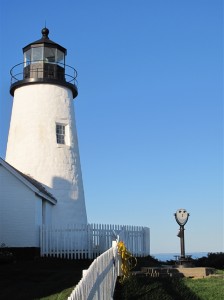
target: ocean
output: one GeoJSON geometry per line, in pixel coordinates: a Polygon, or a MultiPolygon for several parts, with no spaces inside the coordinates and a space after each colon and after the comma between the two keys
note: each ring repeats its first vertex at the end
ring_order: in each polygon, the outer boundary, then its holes
{"type": "MultiPolygon", "coordinates": [[[[152,256],[157,259],[161,261],[174,260],[175,260],[175,256],[180,256],[180,253],[159,253],[155,254],[149,254],[152,256]]],[[[186,255],[191,255],[193,259],[197,259],[203,257],[203,256],[207,256],[208,252],[194,252],[190,253],[186,253],[186,255]]]]}

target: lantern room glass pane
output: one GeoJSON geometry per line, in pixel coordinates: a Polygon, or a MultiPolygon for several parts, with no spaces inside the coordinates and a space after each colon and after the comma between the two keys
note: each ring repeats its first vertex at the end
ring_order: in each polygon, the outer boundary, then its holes
{"type": "Polygon", "coordinates": [[[24,53],[24,66],[26,66],[30,64],[31,58],[31,49],[30,49],[24,53]]]}
{"type": "Polygon", "coordinates": [[[58,49],[57,50],[57,63],[62,64],[64,64],[64,52],[63,52],[58,49]]]}
{"type": "Polygon", "coordinates": [[[32,61],[42,61],[43,59],[43,47],[34,47],[36,48],[32,48],[32,56],[31,54],[32,61]]]}
{"type": "Polygon", "coordinates": [[[54,63],[56,62],[56,48],[51,48],[45,47],[44,50],[44,60],[45,62],[54,63]]]}

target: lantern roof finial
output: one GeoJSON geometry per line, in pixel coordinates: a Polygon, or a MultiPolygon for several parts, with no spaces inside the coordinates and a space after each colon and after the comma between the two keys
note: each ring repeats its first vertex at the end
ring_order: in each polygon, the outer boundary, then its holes
{"type": "Polygon", "coordinates": [[[49,39],[48,37],[49,33],[49,29],[47,27],[46,29],[46,25],[41,31],[42,35],[42,38],[49,39]]]}

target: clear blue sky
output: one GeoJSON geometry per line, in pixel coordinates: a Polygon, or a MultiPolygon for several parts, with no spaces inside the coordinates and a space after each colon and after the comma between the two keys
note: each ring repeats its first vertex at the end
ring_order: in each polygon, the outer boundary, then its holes
{"type": "Polygon", "coordinates": [[[79,0],[61,1],[14,1],[2,0],[0,4],[0,40],[1,44],[0,93],[0,155],[4,159],[12,104],[12,99],[9,93],[10,79],[9,70],[16,64],[22,62],[22,48],[41,37],[41,30],[46,23],[50,31],[49,37],[69,50],[66,63],[77,68],[79,94],[75,101],[75,109],[88,218],[90,223],[121,224],[148,226],[151,230],[151,253],[170,252],[179,252],[178,226],[173,215],[178,208],[186,208],[191,214],[185,230],[186,252],[201,251],[210,252],[223,251],[223,105],[223,9],[221,0],[107,0],[83,1],[79,0]]]}

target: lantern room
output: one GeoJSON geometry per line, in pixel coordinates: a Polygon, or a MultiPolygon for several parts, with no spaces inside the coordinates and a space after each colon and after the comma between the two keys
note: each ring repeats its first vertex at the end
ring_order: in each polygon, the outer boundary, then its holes
{"type": "Polygon", "coordinates": [[[49,30],[46,28],[42,28],[42,38],[39,40],[23,48],[24,58],[24,78],[51,78],[55,79],[64,80],[64,73],[66,49],[55,43],[48,38],[49,30]]]}
{"type": "Polygon", "coordinates": [[[14,90],[18,87],[22,85],[37,83],[41,83],[56,84],[67,86],[72,89],[74,99],[78,93],[75,83],[77,74],[75,69],[65,64],[65,57],[68,51],[63,47],[49,39],[49,31],[46,27],[41,30],[42,38],[34,42],[29,44],[23,48],[23,63],[19,64],[15,66],[11,69],[11,84],[10,93],[14,96],[14,90]]]}

